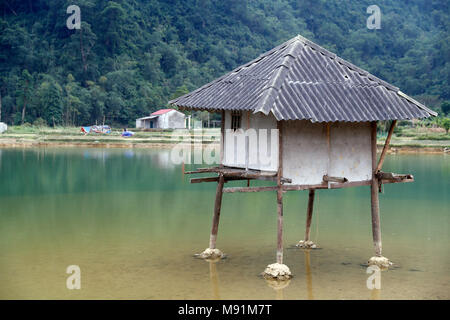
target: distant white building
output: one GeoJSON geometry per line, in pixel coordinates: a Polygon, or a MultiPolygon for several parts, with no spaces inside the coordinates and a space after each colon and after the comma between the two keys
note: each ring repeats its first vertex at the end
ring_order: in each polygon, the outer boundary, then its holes
{"type": "Polygon", "coordinates": [[[7,125],[5,123],[1,122],[0,123],[0,134],[6,131],[7,131],[7,125]]]}
{"type": "Polygon", "coordinates": [[[174,109],[162,109],[153,113],[149,116],[136,119],[136,128],[149,129],[182,129],[186,128],[186,115],[174,109]]]}

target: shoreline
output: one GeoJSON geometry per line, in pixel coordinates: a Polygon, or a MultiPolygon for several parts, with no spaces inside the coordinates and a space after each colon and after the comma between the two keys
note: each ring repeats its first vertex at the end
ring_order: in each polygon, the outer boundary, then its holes
{"type": "MultiPolygon", "coordinates": [[[[101,139],[86,139],[86,141],[69,141],[72,139],[68,139],[64,141],[37,141],[32,139],[17,141],[17,139],[11,138],[0,138],[0,148],[70,148],[100,148],[111,149],[115,148],[120,149],[141,149],[164,148],[170,148],[178,144],[178,142],[142,141],[141,140],[115,141],[102,142],[101,139]]],[[[441,145],[432,145],[420,144],[420,141],[413,141],[416,143],[410,144],[401,144],[391,143],[388,153],[393,154],[409,154],[416,153],[439,154],[443,154],[450,153],[449,147],[441,145]]],[[[190,143],[194,148],[212,146],[218,143],[204,143],[200,144],[196,143],[190,143]]],[[[384,145],[384,141],[380,140],[377,145],[378,151],[381,151],[384,145]]],[[[186,146],[190,144],[182,144],[186,146]]]]}

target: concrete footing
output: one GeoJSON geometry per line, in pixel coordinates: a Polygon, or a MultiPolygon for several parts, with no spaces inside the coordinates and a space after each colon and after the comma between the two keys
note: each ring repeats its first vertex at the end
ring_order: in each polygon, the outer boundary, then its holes
{"type": "Polygon", "coordinates": [[[219,249],[215,249],[207,248],[202,253],[194,255],[196,256],[196,257],[207,260],[219,260],[225,257],[225,254],[221,251],[219,249]]]}
{"type": "Polygon", "coordinates": [[[289,267],[283,264],[278,263],[274,263],[267,266],[263,273],[263,277],[267,279],[288,280],[292,278],[292,275],[290,270],[289,267]]]}
{"type": "Polygon", "coordinates": [[[393,265],[393,264],[388,258],[381,256],[373,256],[375,257],[371,257],[368,262],[369,266],[371,265],[375,265],[379,267],[381,269],[386,269],[393,265]]]}
{"type": "Polygon", "coordinates": [[[302,240],[296,244],[296,247],[307,249],[316,249],[320,247],[312,241],[308,241],[302,240]]]}

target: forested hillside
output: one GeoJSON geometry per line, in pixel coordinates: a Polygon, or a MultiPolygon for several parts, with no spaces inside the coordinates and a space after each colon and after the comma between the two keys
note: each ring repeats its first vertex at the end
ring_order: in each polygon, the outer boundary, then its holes
{"type": "Polygon", "coordinates": [[[138,117],[165,106],[169,99],[195,88],[256,57],[265,51],[299,34],[312,40],[381,78],[399,87],[408,94],[436,109],[450,97],[450,69],[449,0],[379,0],[375,1],[331,0],[136,0],[113,1],[95,0],[1,0],[0,5],[0,74],[1,120],[10,124],[32,123],[40,117],[50,125],[86,125],[105,120],[110,124],[131,124],[138,117]],[[70,30],[66,27],[67,7],[76,3],[81,9],[82,26],[80,30],[70,30]],[[367,6],[377,4],[381,9],[381,30],[370,30],[366,28],[367,6]]]}

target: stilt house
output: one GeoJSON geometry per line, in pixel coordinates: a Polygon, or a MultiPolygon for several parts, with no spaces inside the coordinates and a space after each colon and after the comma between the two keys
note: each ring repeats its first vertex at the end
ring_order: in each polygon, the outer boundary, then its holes
{"type": "MultiPolygon", "coordinates": [[[[390,140],[397,120],[424,118],[437,115],[433,111],[403,93],[396,87],[370,74],[301,36],[297,36],[244,65],[192,92],[169,102],[181,109],[203,110],[222,113],[221,163],[216,167],[200,169],[190,173],[216,173],[213,177],[191,179],[191,182],[218,182],[217,191],[209,249],[202,253],[203,258],[223,254],[215,248],[222,197],[222,193],[272,191],[277,192],[278,216],[278,238],[277,261],[272,267],[283,266],[283,195],[284,191],[309,190],[309,198],[305,239],[298,244],[302,247],[316,247],[309,239],[309,233],[315,190],[365,186],[371,186],[373,238],[376,255],[368,262],[382,266],[388,266],[390,261],[382,257],[378,193],[383,183],[412,182],[413,176],[387,173],[381,171],[390,140]],[[391,127],[379,160],[377,158],[377,121],[391,121],[391,127]],[[249,185],[241,187],[224,188],[224,183],[231,180],[255,180],[274,180],[277,185],[253,187],[249,185]],[[236,143],[242,133],[247,137],[243,144],[236,143]],[[265,148],[261,141],[269,141],[265,148]]],[[[266,274],[277,278],[290,277],[289,269],[268,270],[266,274]]]]}

